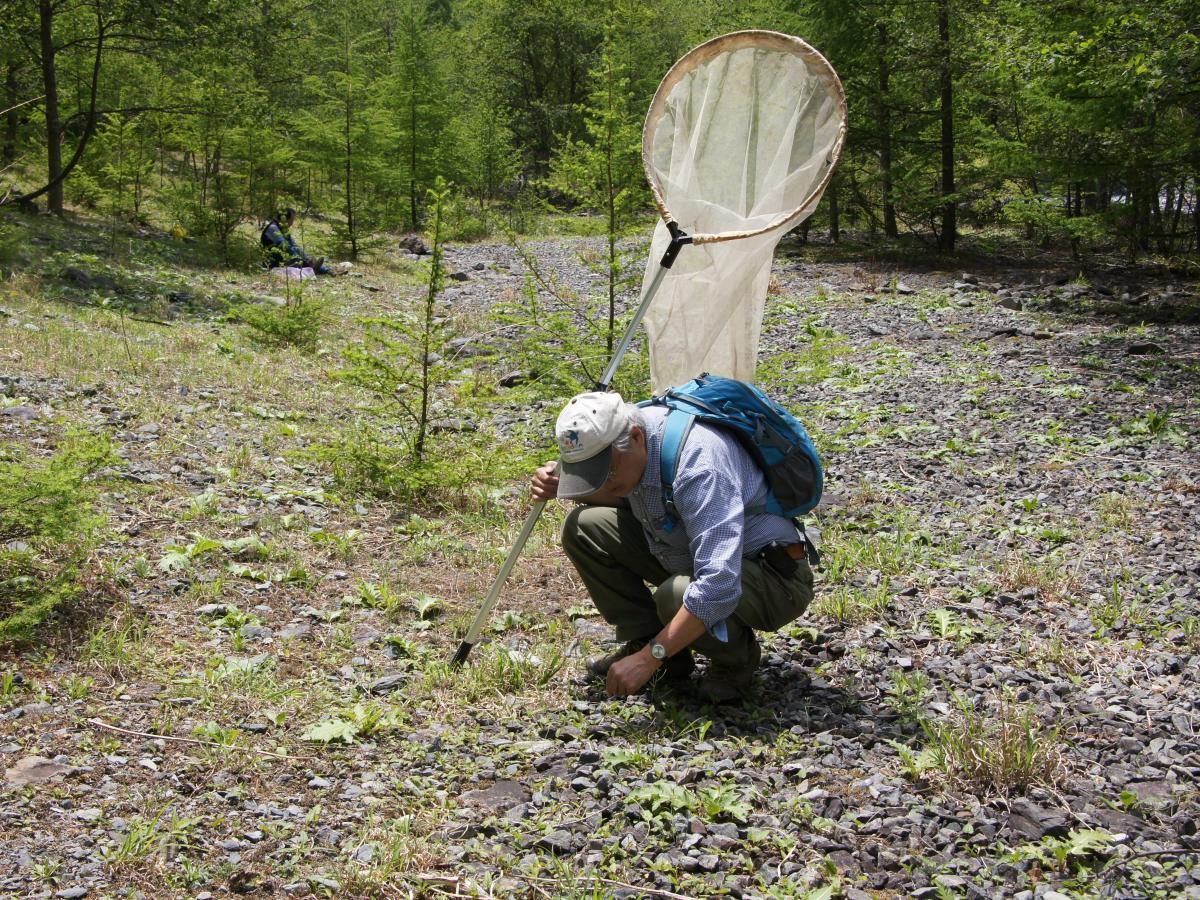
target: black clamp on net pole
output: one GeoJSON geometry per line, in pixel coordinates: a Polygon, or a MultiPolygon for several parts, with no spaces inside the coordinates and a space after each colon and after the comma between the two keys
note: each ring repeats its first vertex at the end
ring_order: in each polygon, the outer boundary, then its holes
{"type": "Polygon", "coordinates": [[[671,241],[661,260],[661,266],[666,269],[670,268],[684,245],[692,243],[692,237],[685,232],[673,221],[667,221],[666,226],[671,236],[671,241]]]}

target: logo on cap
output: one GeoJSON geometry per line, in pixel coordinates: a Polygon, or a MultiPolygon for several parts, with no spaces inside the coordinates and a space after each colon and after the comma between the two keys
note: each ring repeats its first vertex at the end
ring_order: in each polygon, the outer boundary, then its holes
{"type": "Polygon", "coordinates": [[[572,452],[578,450],[582,447],[582,442],[579,434],[577,430],[572,429],[562,432],[559,436],[559,444],[561,449],[565,452],[572,452]]]}

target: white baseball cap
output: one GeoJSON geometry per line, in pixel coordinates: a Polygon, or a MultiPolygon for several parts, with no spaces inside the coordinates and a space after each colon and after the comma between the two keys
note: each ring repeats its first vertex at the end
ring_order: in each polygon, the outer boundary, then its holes
{"type": "Polygon", "coordinates": [[[556,422],[556,438],[560,452],[558,498],[571,499],[588,495],[600,490],[609,477],[612,460],[612,444],[628,426],[629,418],[622,396],[614,392],[587,392],[572,398],[563,409],[556,422]]]}

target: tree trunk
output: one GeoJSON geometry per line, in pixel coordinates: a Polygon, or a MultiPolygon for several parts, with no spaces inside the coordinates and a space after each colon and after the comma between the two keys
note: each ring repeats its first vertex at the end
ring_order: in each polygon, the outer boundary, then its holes
{"type": "Polygon", "coordinates": [[[879,72],[878,79],[879,94],[877,119],[880,132],[880,164],[882,188],[883,223],[885,235],[890,238],[898,237],[898,231],[895,206],[892,189],[892,141],[890,111],[888,96],[890,75],[887,57],[887,31],[885,23],[877,23],[879,72]]]}
{"type": "Polygon", "coordinates": [[[347,67],[344,126],[344,160],[345,202],[347,232],[350,242],[350,255],[352,260],[357,260],[358,247],[355,229],[352,184],[352,108],[354,99],[350,69],[352,65],[350,40],[347,36],[346,63],[347,67]]]}
{"type": "MultiPolygon", "coordinates": [[[[410,133],[409,192],[411,223],[414,230],[418,229],[417,165],[418,152],[417,111],[417,97],[418,87],[410,78],[409,88],[409,127],[410,133]]],[[[410,58],[413,63],[413,74],[417,72],[418,44],[416,30],[418,26],[415,20],[409,22],[409,40],[410,58]]]]}
{"type": "Polygon", "coordinates": [[[941,154],[941,166],[942,172],[941,185],[942,197],[947,198],[942,208],[941,225],[938,244],[940,250],[953,250],[956,242],[956,205],[952,197],[955,191],[953,111],[953,82],[951,60],[949,0],[938,0],[938,27],[940,56],[941,154]]]}
{"type": "Polygon", "coordinates": [[[840,241],[839,178],[836,174],[830,181],[828,192],[830,199],[830,242],[836,244],[840,241]]]}
{"type": "Polygon", "coordinates": [[[1186,179],[1181,179],[1176,193],[1174,199],[1174,205],[1171,211],[1171,222],[1167,241],[1169,248],[1169,252],[1174,252],[1178,234],[1178,228],[1182,210],[1184,197],[1186,190],[1186,179]]]}
{"type": "Polygon", "coordinates": [[[1193,236],[1192,251],[1200,251],[1200,179],[1193,176],[1192,181],[1193,236]]]}
{"type": "Polygon", "coordinates": [[[53,32],[54,4],[49,0],[39,0],[40,40],[47,142],[48,182],[51,186],[47,192],[48,210],[61,216],[63,212],[62,161],[62,127],[59,115],[57,76],[53,32]]]}
{"type": "Polygon", "coordinates": [[[9,110],[6,116],[3,150],[0,154],[0,164],[7,166],[12,164],[16,158],[16,148],[19,124],[20,111],[15,108],[20,102],[18,95],[19,87],[17,79],[17,68],[15,62],[11,58],[7,61],[5,85],[5,108],[9,110]]]}
{"type": "Polygon", "coordinates": [[[352,175],[351,110],[348,102],[346,107],[344,145],[345,157],[344,176],[345,182],[347,231],[350,241],[350,251],[351,259],[356,260],[358,251],[355,231],[352,186],[352,175]]]}

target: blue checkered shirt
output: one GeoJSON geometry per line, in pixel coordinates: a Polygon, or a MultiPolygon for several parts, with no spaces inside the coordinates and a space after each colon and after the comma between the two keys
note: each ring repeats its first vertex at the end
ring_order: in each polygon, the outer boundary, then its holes
{"type": "Polygon", "coordinates": [[[725,620],[736,610],[741,594],[742,557],[755,555],[774,540],[788,545],[802,539],[792,520],[765,513],[745,513],[746,508],[763,504],[767,487],[761,470],[731,434],[696,421],[680,453],[673,494],[679,520],[673,533],[662,530],[667,515],[662,496],[660,449],[666,410],[657,406],[641,408],[647,442],[647,466],[630,504],[644,527],[651,552],[672,574],[689,574],[693,577],[684,597],[684,607],[703,621],[710,634],[722,641],[728,640],[725,620]],[[681,527],[685,536],[676,536],[681,527]]]}

